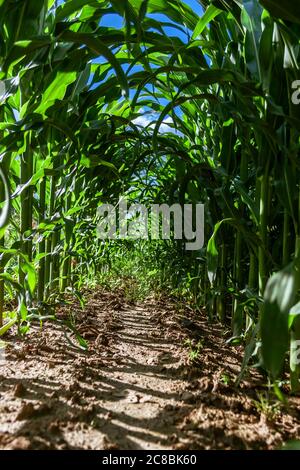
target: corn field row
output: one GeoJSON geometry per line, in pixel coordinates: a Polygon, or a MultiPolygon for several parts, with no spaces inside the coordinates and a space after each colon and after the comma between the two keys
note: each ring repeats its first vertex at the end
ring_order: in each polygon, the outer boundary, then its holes
{"type": "Polygon", "coordinates": [[[0,0],[0,120],[1,190],[0,331],[2,335],[17,321],[20,332],[25,332],[31,321],[53,315],[50,308],[58,294],[70,289],[79,291],[84,279],[96,276],[106,250],[114,249],[96,239],[97,208],[102,202],[115,201],[127,191],[133,200],[144,202],[205,203],[205,247],[199,252],[180,254],[185,276],[190,266],[191,289],[207,312],[209,321],[231,322],[232,344],[245,344],[244,370],[254,359],[266,370],[272,383],[276,385],[288,366],[292,392],[300,391],[300,368],[296,352],[300,339],[299,271],[300,267],[300,227],[299,146],[300,124],[299,62],[300,14],[296,0],[281,2],[270,0],[198,1],[203,10],[202,16],[180,0],[72,0],[61,2],[50,0],[0,0]],[[121,20],[120,28],[102,25],[108,14],[121,20]],[[16,298],[18,304],[8,311],[5,303],[16,298]]]}

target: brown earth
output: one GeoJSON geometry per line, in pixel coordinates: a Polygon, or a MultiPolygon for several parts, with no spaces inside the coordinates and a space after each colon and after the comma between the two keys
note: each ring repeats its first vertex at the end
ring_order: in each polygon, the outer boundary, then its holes
{"type": "Polygon", "coordinates": [[[242,348],[229,346],[220,326],[208,324],[203,316],[177,304],[172,299],[151,299],[135,304],[127,301],[121,291],[111,293],[99,289],[87,293],[87,303],[82,311],[77,301],[59,309],[58,318],[73,318],[81,335],[90,343],[88,352],[79,349],[74,338],[57,324],[48,322],[41,328],[36,326],[22,339],[12,332],[5,338],[7,345],[1,360],[0,379],[0,449],[180,449],[185,450],[208,449],[270,449],[280,447],[284,441],[300,438],[300,411],[298,398],[290,398],[288,405],[282,406],[265,399],[264,379],[254,369],[238,389],[234,389],[234,381],[239,372],[243,353],[242,348]]]}

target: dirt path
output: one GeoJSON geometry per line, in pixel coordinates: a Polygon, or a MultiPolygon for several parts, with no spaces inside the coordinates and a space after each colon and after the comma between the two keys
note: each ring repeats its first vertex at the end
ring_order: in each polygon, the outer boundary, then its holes
{"type": "Polygon", "coordinates": [[[239,372],[242,350],[229,348],[217,325],[207,327],[206,321],[182,320],[183,312],[177,311],[172,301],[150,299],[137,305],[127,303],[122,293],[114,294],[99,290],[88,294],[89,299],[84,311],[74,301],[57,312],[60,319],[74,318],[81,334],[89,343],[89,352],[84,352],[69,344],[63,331],[53,323],[45,325],[42,329],[36,327],[22,340],[13,334],[6,338],[8,344],[1,362],[0,375],[0,449],[207,449],[212,448],[229,449],[274,448],[284,441],[300,436],[299,401],[293,400],[288,414],[286,410],[260,410],[255,401],[257,390],[263,390],[257,374],[253,374],[239,392],[233,389],[232,380],[239,372]],[[200,353],[196,364],[192,364],[185,342],[200,353]]]}
{"type": "Polygon", "coordinates": [[[173,410],[183,405],[182,396],[183,385],[182,380],[176,378],[176,373],[182,362],[182,348],[174,342],[174,338],[163,330],[155,327],[155,309],[151,309],[149,304],[147,309],[143,306],[137,306],[125,309],[117,314],[116,319],[120,321],[121,327],[116,335],[113,350],[118,365],[104,372],[105,380],[108,386],[112,388],[111,399],[102,403],[111,415],[111,419],[106,432],[110,439],[117,447],[137,449],[157,449],[170,448],[176,439],[177,432],[173,410]]]}
{"type": "MultiPolygon", "coordinates": [[[[106,293],[95,293],[90,300],[84,315],[77,310],[78,330],[90,343],[89,354],[84,354],[69,346],[62,332],[54,324],[46,325],[41,331],[35,328],[23,342],[13,337],[2,361],[0,412],[0,441],[2,448],[69,448],[102,449],[106,448],[133,449],[170,449],[178,440],[178,431],[175,426],[177,409],[184,408],[183,400],[192,394],[184,391],[185,386],[179,372],[187,361],[187,351],[183,347],[180,333],[174,331],[174,321],[168,319],[162,328],[162,318],[168,309],[161,309],[157,302],[149,300],[146,305],[138,306],[127,305],[123,299],[117,299],[106,293]]],[[[62,316],[66,317],[66,311],[62,308],[62,316]]]]}

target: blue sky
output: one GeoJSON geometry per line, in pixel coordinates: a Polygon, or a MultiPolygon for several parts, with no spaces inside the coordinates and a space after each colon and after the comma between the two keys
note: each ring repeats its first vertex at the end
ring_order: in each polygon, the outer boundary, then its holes
{"type": "MultiPolygon", "coordinates": [[[[101,26],[112,26],[118,29],[122,27],[123,22],[123,18],[116,14],[117,15],[105,15],[101,21],[101,26]]],[[[203,13],[203,9],[200,5],[197,0],[184,0],[184,4],[185,3],[190,6],[193,11],[200,17],[203,13]]],[[[185,35],[181,34],[181,32],[174,28],[165,28],[165,31],[173,36],[176,35],[182,39],[186,39],[185,35]]],[[[162,14],[153,14],[150,16],[158,20],[171,22],[168,18],[162,14]]]]}
{"type": "MultiPolygon", "coordinates": [[[[107,15],[104,15],[100,23],[101,26],[113,27],[117,29],[122,28],[124,22],[124,18],[117,14],[111,14],[107,15]]],[[[156,120],[158,114],[149,108],[143,108],[144,113],[150,113],[147,115],[141,116],[137,118],[135,124],[144,127],[149,124],[152,125],[151,122],[156,120]]],[[[191,7],[195,14],[201,17],[203,13],[203,9],[197,0],[184,0],[184,2],[191,7]]],[[[180,37],[183,41],[187,41],[187,35],[174,28],[169,27],[165,28],[165,32],[170,35],[180,37]]],[[[172,121],[171,117],[167,116],[162,125],[160,130],[164,132],[168,130],[172,131],[169,125],[172,121]]],[[[172,22],[169,18],[162,14],[155,13],[150,15],[158,21],[167,22],[172,22]]],[[[107,61],[102,56],[97,59],[94,59],[93,62],[100,63],[107,61]]],[[[168,101],[160,97],[158,101],[161,105],[166,105],[168,101]]],[[[132,98],[135,93],[135,90],[130,90],[130,97],[132,98]]],[[[138,71],[139,67],[137,66],[132,69],[132,72],[138,71]]],[[[95,83],[90,89],[96,88],[98,84],[95,83]]],[[[128,67],[129,66],[123,66],[125,73],[128,67]]],[[[180,109],[175,111],[180,114],[180,109]]]]}
{"type": "MultiPolygon", "coordinates": [[[[117,29],[122,27],[123,22],[123,18],[116,14],[111,15],[106,15],[102,18],[101,22],[101,26],[111,26],[117,29]]],[[[203,9],[197,0],[181,0],[186,4],[200,17],[203,13],[203,9]]],[[[183,40],[187,39],[178,29],[172,28],[165,28],[166,32],[172,35],[177,35],[183,40]]],[[[161,14],[155,14],[150,16],[154,17],[157,20],[166,21],[170,21],[168,18],[161,14]]],[[[61,5],[66,0],[57,0],[57,5],[61,5]]]]}
{"type": "MultiPolygon", "coordinates": [[[[103,16],[100,22],[100,26],[112,27],[118,29],[122,28],[125,19],[118,14],[109,14],[103,16]]],[[[199,17],[203,15],[203,9],[197,0],[183,0],[183,2],[189,6],[199,17]]],[[[165,33],[171,36],[177,36],[185,42],[188,40],[188,36],[176,28],[168,27],[164,27],[165,33]]],[[[168,17],[162,14],[156,13],[148,15],[149,16],[156,19],[157,21],[166,22],[170,23],[171,21],[168,17]]],[[[97,58],[92,61],[96,63],[101,63],[107,61],[102,57],[97,58]]],[[[133,73],[139,70],[139,66],[135,66],[132,70],[133,73]]],[[[124,65],[123,68],[126,73],[128,66],[124,65]]],[[[91,88],[93,88],[97,85],[95,85],[91,88]]],[[[159,100],[163,102],[165,100],[159,100]]]]}

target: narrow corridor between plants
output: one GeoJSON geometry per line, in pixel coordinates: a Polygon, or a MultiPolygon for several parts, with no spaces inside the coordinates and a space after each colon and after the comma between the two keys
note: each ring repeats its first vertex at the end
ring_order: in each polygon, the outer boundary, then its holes
{"type": "Polygon", "coordinates": [[[21,0],[0,0],[0,449],[277,449],[285,445],[300,449],[300,15],[298,0],[21,0]]]}

